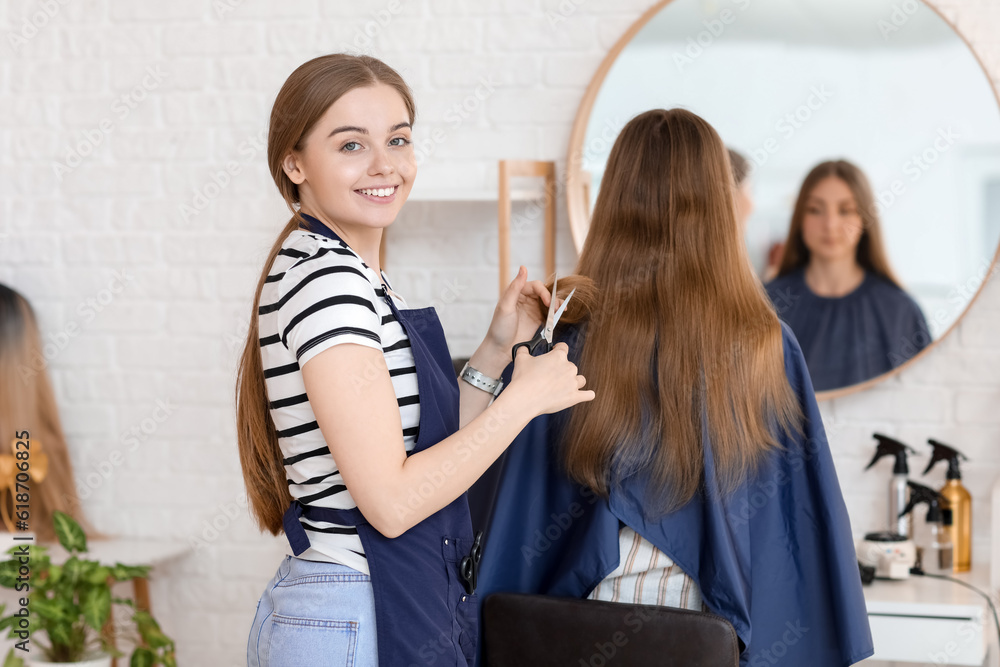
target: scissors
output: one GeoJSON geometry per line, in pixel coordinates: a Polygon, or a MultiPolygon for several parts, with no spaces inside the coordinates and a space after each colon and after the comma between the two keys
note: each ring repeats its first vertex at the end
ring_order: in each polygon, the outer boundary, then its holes
{"type": "Polygon", "coordinates": [[[478,573],[478,568],[482,553],[481,541],[483,536],[483,531],[477,531],[473,544],[469,554],[461,559],[459,566],[459,574],[467,594],[472,595],[477,587],[478,573]]]}
{"type": "Polygon", "coordinates": [[[575,291],[575,287],[559,308],[555,310],[557,278],[554,279],[548,314],[545,325],[538,331],[530,341],[517,343],[512,349],[512,358],[516,359],[517,350],[522,346],[527,348],[530,354],[534,355],[535,351],[544,344],[543,353],[551,350],[554,329],[575,291]]]}

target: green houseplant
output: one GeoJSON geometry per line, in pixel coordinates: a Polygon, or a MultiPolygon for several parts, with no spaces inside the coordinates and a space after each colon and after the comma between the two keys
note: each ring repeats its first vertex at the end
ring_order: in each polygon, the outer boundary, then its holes
{"type": "MultiPolygon", "coordinates": [[[[150,566],[130,566],[117,563],[111,567],[80,557],[87,552],[86,536],[77,522],[64,512],[54,511],[53,519],[56,536],[70,557],[61,565],[52,564],[46,547],[29,544],[27,574],[22,569],[22,547],[14,547],[7,552],[13,558],[0,562],[0,586],[16,590],[27,597],[27,613],[20,606],[13,614],[5,614],[5,605],[0,605],[0,631],[9,630],[8,636],[31,650],[23,655],[33,656],[39,649],[47,662],[73,663],[104,656],[122,657],[126,654],[112,646],[109,628],[114,604],[130,607],[132,636],[124,635],[135,644],[130,660],[130,667],[176,667],[174,642],[161,631],[157,622],[147,611],[136,609],[132,599],[112,597],[112,584],[148,575],[150,566]],[[48,638],[48,645],[39,641],[40,631],[48,638]]],[[[23,667],[26,663],[17,648],[11,648],[4,659],[3,667],[23,667]]]]}

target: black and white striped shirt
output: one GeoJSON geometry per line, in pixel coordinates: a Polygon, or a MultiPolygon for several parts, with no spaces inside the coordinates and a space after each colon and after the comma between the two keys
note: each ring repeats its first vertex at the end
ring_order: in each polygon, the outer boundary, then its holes
{"type": "MultiPolygon", "coordinates": [[[[319,353],[338,343],[355,343],[382,351],[399,406],[405,450],[411,451],[417,438],[420,411],[416,373],[409,339],[385,300],[392,297],[398,310],[407,307],[382,272],[382,280],[347,244],[308,231],[295,229],[284,242],[263,286],[258,313],[261,353],[271,414],[277,431],[291,495],[305,505],[338,508],[356,507],[323,437],[306,393],[300,367],[319,353]],[[382,282],[389,286],[388,296],[382,282]]],[[[312,546],[300,558],[336,562],[368,574],[368,565],[356,528],[301,519],[312,546]]]]}

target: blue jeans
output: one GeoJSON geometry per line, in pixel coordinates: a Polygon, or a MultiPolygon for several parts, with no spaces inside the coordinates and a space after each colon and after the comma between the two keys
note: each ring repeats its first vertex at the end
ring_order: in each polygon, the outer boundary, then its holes
{"type": "Polygon", "coordinates": [[[287,555],[260,598],[248,641],[247,654],[248,667],[376,667],[378,662],[374,601],[370,576],[343,565],[305,560],[287,555]]]}

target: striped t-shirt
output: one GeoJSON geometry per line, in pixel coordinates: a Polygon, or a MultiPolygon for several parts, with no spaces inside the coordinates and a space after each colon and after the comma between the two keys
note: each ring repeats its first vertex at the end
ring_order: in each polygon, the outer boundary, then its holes
{"type": "Polygon", "coordinates": [[[618,567],[605,578],[589,595],[589,599],[626,603],[666,606],[701,611],[705,609],[698,584],[686,574],[665,554],[628,526],[624,526],[620,531],[619,539],[620,559],[618,567]]]}
{"type": "MultiPolygon", "coordinates": [[[[398,403],[402,425],[403,444],[407,452],[413,449],[418,432],[420,411],[415,364],[408,336],[395,318],[386,299],[393,298],[397,309],[406,309],[406,304],[393,290],[383,271],[381,278],[344,242],[300,229],[291,232],[282,245],[262,289],[258,314],[260,346],[271,417],[276,427],[291,496],[305,505],[343,509],[356,507],[319,428],[306,392],[300,367],[333,344],[354,343],[382,351],[398,403]]],[[[299,558],[339,563],[368,574],[368,565],[356,528],[301,518],[311,545],[299,558]]],[[[363,448],[365,441],[351,444],[363,448]]]]}

